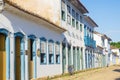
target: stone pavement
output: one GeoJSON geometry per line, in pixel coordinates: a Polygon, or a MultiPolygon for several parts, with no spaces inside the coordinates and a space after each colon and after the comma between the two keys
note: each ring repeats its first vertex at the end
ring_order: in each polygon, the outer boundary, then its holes
{"type": "Polygon", "coordinates": [[[75,74],[71,76],[64,76],[59,78],[51,79],[54,80],[120,80],[120,66],[109,66],[111,67],[105,68],[92,70],[88,71],[75,74]]]}

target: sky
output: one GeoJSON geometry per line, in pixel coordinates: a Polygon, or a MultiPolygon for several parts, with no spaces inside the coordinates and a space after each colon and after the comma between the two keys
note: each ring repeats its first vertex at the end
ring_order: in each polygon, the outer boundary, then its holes
{"type": "Polygon", "coordinates": [[[89,16],[97,23],[99,27],[95,29],[97,31],[101,33],[105,34],[113,40],[111,41],[117,42],[115,41],[120,41],[120,0],[80,0],[82,4],[86,7],[89,12],[88,14],[85,14],[89,16]]]}

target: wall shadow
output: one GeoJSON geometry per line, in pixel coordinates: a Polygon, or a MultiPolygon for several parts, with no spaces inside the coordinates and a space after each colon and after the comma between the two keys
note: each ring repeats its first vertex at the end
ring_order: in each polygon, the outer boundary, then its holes
{"type": "Polygon", "coordinates": [[[119,72],[120,72],[120,69],[116,69],[112,71],[119,72]]]}
{"type": "Polygon", "coordinates": [[[115,80],[120,80],[120,78],[116,78],[115,80]]]}

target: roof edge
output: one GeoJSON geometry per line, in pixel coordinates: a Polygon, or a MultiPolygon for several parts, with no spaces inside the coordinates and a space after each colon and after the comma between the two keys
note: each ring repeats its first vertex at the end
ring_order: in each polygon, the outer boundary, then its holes
{"type": "Polygon", "coordinates": [[[85,19],[89,19],[87,20],[92,25],[93,24],[94,26],[93,27],[99,27],[97,24],[92,18],[86,15],[84,15],[85,19]],[[88,20],[89,20],[89,21],[88,20]]]}
{"type": "Polygon", "coordinates": [[[48,20],[34,13],[28,11],[24,9],[13,3],[7,0],[5,0],[5,4],[6,3],[22,11],[28,14],[41,19],[45,21],[54,26],[57,26],[55,27],[59,29],[63,31],[61,32],[65,32],[67,30],[59,26],[48,20]]]}

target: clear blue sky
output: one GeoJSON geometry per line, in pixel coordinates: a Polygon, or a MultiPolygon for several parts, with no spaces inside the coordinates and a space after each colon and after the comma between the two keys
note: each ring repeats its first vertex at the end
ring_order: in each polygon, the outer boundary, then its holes
{"type": "Polygon", "coordinates": [[[120,41],[120,0],[80,0],[84,6],[88,9],[89,13],[90,14],[86,14],[89,15],[99,26],[100,27],[96,28],[96,32],[97,31],[101,33],[103,33],[110,37],[113,41],[120,41]]]}

